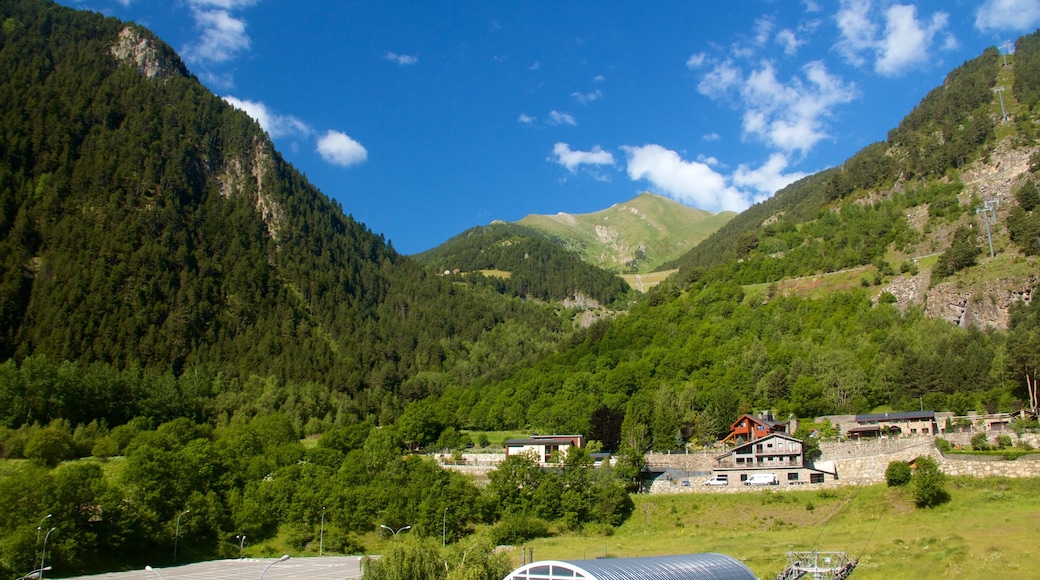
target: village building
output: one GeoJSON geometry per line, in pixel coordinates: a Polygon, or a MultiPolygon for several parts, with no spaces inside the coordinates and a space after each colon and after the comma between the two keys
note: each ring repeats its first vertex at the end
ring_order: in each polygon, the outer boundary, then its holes
{"type": "Polygon", "coordinates": [[[771,412],[765,411],[758,415],[744,414],[731,425],[729,434],[721,441],[725,444],[741,443],[761,438],[773,433],[787,433],[789,426],[787,422],[776,421],[771,412]]]}
{"type": "Polygon", "coordinates": [[[816,464],[804,458],[804,442],[787,434],[775,432],[766,436],[737,445],[728,451],[715,457],[716,466],[712,473],[716,476],[726,475],[729,485],[738,485],[750,482],[765,482],[769,484],[789,484],[822,483],[836,480],[838,476],[831,462],[816,464]]]}
{"type": "Polygon", "coordinates": [[[528,438],[521,438],[509,439],[504,442],[505,457],[524,454],[531,454],[538,458],[540,463],[549,463],[555,453],[561,458],[566,455],[567,451],[572,447],[584,448],[584,439],[582,435],[533,435],[528,438]]]}
{"type": "Polygon", "coordinates": [[[816,422],[828,421],[837,428],[842,436],[853,439],[868,438],[889,438],[920,435],[931,436],[945,433],[947,423],[945,415],[953,416],[949,413],[943,414],[932,411],[911,411],[909,412],[894,412],[854,415],[837,415],[816,418],[816,422]]]}

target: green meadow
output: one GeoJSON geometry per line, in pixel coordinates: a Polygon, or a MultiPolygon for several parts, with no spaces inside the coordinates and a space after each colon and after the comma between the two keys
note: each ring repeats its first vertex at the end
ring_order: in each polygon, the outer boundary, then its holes
{"type": "MultiPolygon", "coordinates": [[[[762,579],[773,578],[785,568],[787,551],[844,551],[860,562],[851,577],[860,580],[882,579],[1040,577],[1040,561],[1036,557],[1036,542],[1040,534],[1040,479],[987,479],[953,478],[946,483],[951,501],[935,509],[916,509],[907,488],[889,488],[883,485],[812,491],[771,490],[746,493],[705,493],[634,496],[635,510],[631,518],[610,536],[559,535],[530,542],[535,559],[576,559],[707,552],[720,552],[740,559],[762,579]]],[[[514,557],[519,565],[519,549],[514,557]]]]}

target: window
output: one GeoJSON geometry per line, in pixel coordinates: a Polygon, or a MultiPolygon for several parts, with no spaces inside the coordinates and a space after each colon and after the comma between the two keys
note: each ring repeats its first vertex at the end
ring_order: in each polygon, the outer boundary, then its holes
{"type": "Polygon", "coordinates": [[[787,474],[787,477],[788,481],[798,481],[799,477],[799,474],[795,472],[791,472],[787,474]]]}
{"type": "Polygon", "coordinates": [[[817,483],[824,483],[824,474],[820,473],[811,473],[810,476],[810,483],[816,484],[817,483]]]}

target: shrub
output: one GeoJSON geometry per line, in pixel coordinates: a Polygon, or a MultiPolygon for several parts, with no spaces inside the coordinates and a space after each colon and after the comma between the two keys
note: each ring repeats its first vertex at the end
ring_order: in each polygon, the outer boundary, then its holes
{"type": "Polygon", "coordinates": [[[929,457],[922,456],[916,459],[916,470],[912,478],[914,502],[920,508],[937,506],[949,501],[950,497],[945,487],[946,479],[935,460],[929,457]]]}
{"type": "Polygon", "coordinates": [[[978,433],[971,438],[971,445],[973,450],[978,451],[986,451],[990,450],[989,441],[987,437],[984,433],[978,433]]]}
{"type": "Polygon", "coordinates": [[[548,525],[544,520],[520,514],[506,514],[491,531],[491,538],[496,545],[510,545],[524,542],[524,541],[548,535],[548,525]]]}
{"type": "Polygon", "coordinates": [[[952,445],[949,441],[945,439],[940,437],[935,437],[935,443],[940,452],[945,453],[949,453],[952,449],[952,445]]]}
{"type": "Polygon", "coordinates": [[[34,461],[53,468],[62,461],[75,458],[75,453],[71,436],[63,431],[49,427],[38,431],[31,436],[25,447],[25,457],[34,461]]]}
{"type": "Polygon", "coordinates": [[[904,486],[911,482],[912,475],[912,471],[908,462],[902,461],[891,461],[886,470],[886,479],[888,487],[895,487],[904,486]]]}
{"type": "Polygon", "coordinates": [[[998,436],[997,441],[997,449],[1003,449],[1008,448],[1013,446],[1012,438],[1007,434],[998,436]]]}

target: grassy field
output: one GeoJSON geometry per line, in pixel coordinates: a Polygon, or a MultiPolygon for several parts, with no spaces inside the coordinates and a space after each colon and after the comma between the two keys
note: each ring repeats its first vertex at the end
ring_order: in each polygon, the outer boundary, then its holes
{"type": "Polygon", "coordinates": [[[791,550],[844,551],[861,562],[851,577],[858,580],[882,579],[1040,577],[1040,561],[1035,556],[1035,543],[1040,534],[1040,479],[1021,480],[956,478],[947,485],[952,501],[936,509],[915,509],[906,490],[888,488],[882,485],[831,491],[767,491],[743,494],[688,494],[635,496],[636,508],[631,518],[610,537],[559,536],[531,542],[536,559],[572,559],[708,552],[720,552],[740,559],[762,579],[773,578],[786,566],[786,553],[791,550]]]}
{"type": "Polygon", "coordinates": [[[632,288],[646,292],[663,281],[669,276],[678,271],[674,269],[656,272],[651,272],[643,274],[623,274],[621,276],[632,288]]]}

